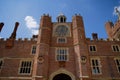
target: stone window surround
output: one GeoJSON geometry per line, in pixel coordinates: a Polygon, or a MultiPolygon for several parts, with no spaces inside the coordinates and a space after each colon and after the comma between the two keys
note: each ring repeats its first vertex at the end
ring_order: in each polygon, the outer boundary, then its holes
{"type": "Polygon", "coordinates": [[[101,75],[102,73],[102,69],[101,71],[102,67],[101,62],[99,57],[92,57],[90,61],[91,65],[91,68],[92,74],[97,75],[101,75]],[[100,73],[94,73],[93,71],[93,67],[99,67],[100,73]],[[98,66],[93,66],[92,64],[92,60],[97,60],[98,62],[98,66]]]}
{"type": "Polygon", "coordinates": [[[119,45],[117,44],[116,45],[111,45],[111,47],[113,52],[120,52],[120,48],[119,48],[119,45]],[[115,47],[113,48],[113,47],[115,47]],[[115,48],[115,49],[114,49],[115,48]],[[118,48],[118,49],[117,49],[118,48]]]}
{"type": "Polygon", "coordinates": [[[31,75],[32,70],[33,60],[31,59],[21,59],[20,61],[18,73],[20,75],[31,75]],[[31,68],[30,66],[31,70],[30,68],[30,73],[20,73],[21,65],[23,61],[31,61],[31,68]]]}
{"type": "Polygon", "coordinates": [[[120,73],[120,70],[117,68],[120,68],[120,57],[116,58],[114,58],[114,59],[116,66],[118,73],[120,73]],[[119,62],[119,66],[116,62],[117,59],[119,62]]]}
{"type": "Polygon", "coordinates": [[[67,60],[64,61],[69,61],[69,49],[66,47],[56,47],[55,52],[55,60],[58,61],[57,58],[57,51],[58,49],[62,49],[67,50],[67,54],[66,52],[67,56],[67,60]]]}
{"type": "Polygon", "coordinates": [[[35,51],[37,48],[38,47],[34,44],[33,46],[32,44],[31,51],[31,55],[35,55],[36,53],[36,50],[35,53],[33,53],[33,47],[36,46],[36,47],[35,51]]]}
{"type": "Polygon", "coordinates": [[[97,48],[96,45],[89,45],[89,52],[97,52],[97,48]],[[93,50],[93,46],[95,49],[96,50],[93,50]],[[90,48],[91,46],[92,50],[90,48]]]}

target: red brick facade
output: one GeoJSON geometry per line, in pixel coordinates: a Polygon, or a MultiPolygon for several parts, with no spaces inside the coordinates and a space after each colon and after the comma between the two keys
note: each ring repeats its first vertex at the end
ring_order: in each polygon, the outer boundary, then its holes
{"type": "Polygon", "coordinates": [[[14,43],[12,47],[8,48],[6,46],[8,40],[6,40],[0,39],[0,61],[2,61],[0,64],[0,80],[61,80],[59,79],[66,80],[116,80],[120,80],[120,50],[119,45],[120,47],[120,42],[118,38],[119,30],[119,24],[120,26],[119,20],[114,26],[114,31],[111,27],[111,23],[109,22],[106,23],[106,28],[109,39],[105,39],[105,40],[101,39],[97,39],[97,34],[93,34],[94,39],[92,40],[91,40],[85,36],[84,24],[82,16],[78,15],[74,15],[72,18],[72,22],[66,22],[66,18],[63,14],[59,16],[56,18],[60,20],[57,22],[52,22],[51,17],[48,15],[43,15],[41,18],[40,23],[40,27],[38,37],[36,41],[34,38],[30,40],[24,39],[26,40],[17,39],[19,40],[12,40],[13,42],[11,43],[14,43]],[[36,53],[32,55],[32,46],[35,45],[36,47],[36,53]],[[58,39],[62,37],[62,38],[66,42],[59,42],[58,39]],[[61,54],[62,56],[58,55],[60,49],[64,49],[59,53],[64,53],[66,54],[61,54]],[[117,37],[113,36],[113,34],[117,35],[117,37]],[[66,26],[66,27],[67,28],[63,29],[62,28],[66,26]],[[57,27],[60,26],[60,28],[57,27]]]}

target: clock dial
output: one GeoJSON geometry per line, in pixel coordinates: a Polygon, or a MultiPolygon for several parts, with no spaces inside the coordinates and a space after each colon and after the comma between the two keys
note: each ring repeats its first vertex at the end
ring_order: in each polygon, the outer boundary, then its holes
{"type": "Polygon", "coordinates": [[[65,26],[59,26],[57,27],[55,32],[57,36],[66,36],[68,33],[68,28],[65,26]]]}

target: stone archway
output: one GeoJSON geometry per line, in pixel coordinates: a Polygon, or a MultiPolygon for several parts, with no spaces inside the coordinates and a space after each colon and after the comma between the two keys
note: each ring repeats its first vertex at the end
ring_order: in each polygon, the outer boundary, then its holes
{"type": "Polygon", "coordinates": [[[72,80],[70,76],[66,74],[62,73],[58,74],[52,79],[55,80],[72,80]]]}
{"type": "MultiPolygon", "coordinates": [[[[75,80],[75,76],[72,73],[62,68],[56,71],[56,72],[54,72],[50,75],[49,80],[57,80],[58,77],[63,77],[67,79],[63,79],[63,80],[75,80]]],[[[60,79],[59,79],[60,80],[60,79]]],[[[62,79],[61,80],[62,80],[62,79]]]]}

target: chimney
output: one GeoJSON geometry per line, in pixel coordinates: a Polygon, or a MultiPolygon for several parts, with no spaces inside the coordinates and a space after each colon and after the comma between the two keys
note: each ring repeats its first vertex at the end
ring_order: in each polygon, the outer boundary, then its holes
{"type": "Polygon", "coordinates": [[[33,40],[37,40],[38,36],[39,35],[34,35],[32,36],[33,40]]]}
{"type": "Polygon", "coordinates": [[[17,23],[16,21],[13,33],[11,34],[10,39],[16,39],[16,32],[19,25],[18,21],[17,23]]]}
{"type": "Polygon", "coordinates": [[[97,33],[92,33],[92,36],[93,40],[98,40],[98,36],[97,33]]]}
{"type": "Polygon", "coordinates": [[[0,33],[4,25],[4,23],[0,23],[0,33]]]}
{"type": "Polygon", "coordinates": [[[32,38],[38,38],[38,35],[33,35],[32,38]]]}
{"type": "Polygon", "coordinates": [[[16,21],[15,26],[13,32],[9,38],[8,40],[7,38],[6,44],[6,48],[10,49],[11,48],[14,46],[14,41],[16,38],[16,32],[19,25],[18,21],[17,23],[16,21]]]}

